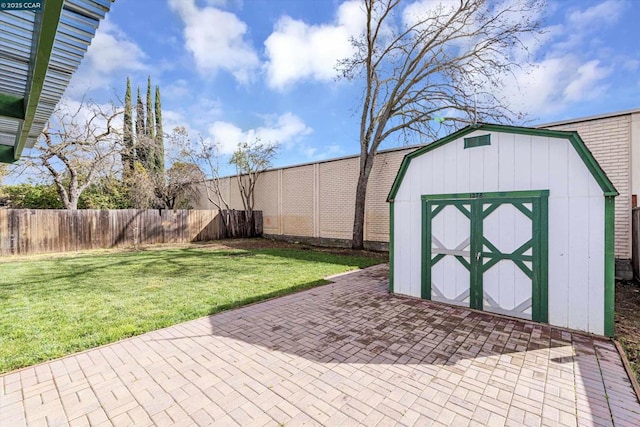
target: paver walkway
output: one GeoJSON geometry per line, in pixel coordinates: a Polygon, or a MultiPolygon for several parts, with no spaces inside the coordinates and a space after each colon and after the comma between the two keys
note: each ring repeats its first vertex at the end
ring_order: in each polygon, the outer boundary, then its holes
{"type": "Polygon", "coordinates": [[[13,373],[0,376],[0,425],[225,425],[317,425],[340,426],[352,425],[481,426],[595,425],[640,426],[640,408],[615,348],[610,342],[539,325],[387,294],[386,266],[378,266],[336,278],[337,283],[185,323],[13,373]]]}

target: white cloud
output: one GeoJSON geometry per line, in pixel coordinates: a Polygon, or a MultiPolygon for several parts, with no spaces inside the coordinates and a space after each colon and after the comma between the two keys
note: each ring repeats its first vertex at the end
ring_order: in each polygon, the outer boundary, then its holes
{"type": "Polygon", "coordinates": [[[607,77],[611,73],[611,69],[600,66],[600,61],[596,60],[591,60],[581,65],[576,69],[575,74],[564,90],[564,96],[567,102],[578,102],[595,98],[602,94],[607,87],[601,85],[601,81],[607,77]]]}
{"type": "Polygon", "coordinates": [[[173,81],[166,85],[162,85],[162,96],[168,98],[181,98],[183,99],[191,94],[192,87],[187,80],[183,79],[178,79],[173,81]]]}
{"type": "Polygon", "coordinates": [[[89,127],[93,130],[93,134],[104,133],[107,129],[107,117],[115,116],[111,123],[111,127],[119,132],[123,130],[123,115],[117,105],[108,103],[98,103],[91,101],[84,100],[80,101],[65,96],[59,102],[56,107],[56,111],[53,116],[54,127],[61,123],[65,125],[70,134],[84,134],[89,127]]]}
{"type": "Polygon", "coordinates": [[[271,88],[282,90],[302,80],[331,81],[336,75],[335,67],[338,60],[352,56],[353,48],[350,42],[350,37],[359,35],[365,27],[365,16],[359,1],[351,0],[341,4],[336,13],[335,23],[328,25],[311,25],[284,15],[276,24],[273,32],[264,42],[268,59],[265,65],[267,76],[267,83],[271,88]]]}
{"type": "Polygon", "coordinates": [[[583,28],[589,30],[605,25],[610,25],[615,23],[620,17],[626,6],[624,2],[617,0],[606,0],[606,1],[581,11],[577,10],[569,14],[568,19],[568,24],[573,27],[583,28]]]}
{"type": "Polygon", "coordinates": [[[85,60],[90,63],[95,70],[105,74],[110,74],[119,69],[139,70],[146,69],[142,61],[145,55],[137,44],[129,39],[116,25],[105,19],[101,24],[87,52],[85,60]]]}
{"type": "Polygon", "coordinates": [[[501,96],[515,109],[529,114],[535,117],[542,116],[550,117],[567,109],[573,104],[595,99],[607,90],[606,78],[611,74],[611,69],[604,67],[596,60],[585,61],[573,55],[568,55],[562,58],[547,58],[539,62],[528,72],[517,72],[512,79],[505,81],[505,88],[501,96]]]}
{"type": "Polygon", "coordinates": [[[239,8],[242,8],[243,4],[243,0],[205,0],[206,4],[210,6],[218,7],[222,7],[235,6],[239,8]]]}
{"type": "Polygon", "coordinates": [[[319,151],[317,147],[306,146],[306,145],[300,147],[299,150],[309,161],[317,161],[337,157],[345,154],[345,152],[341,146],[334,144],[325,146],[323,150],[319,151]]]}
{"type": "Polygon", "coordinates": [[[402,17],[404,23],[408,26],[414,25],[424,19],[438,17],[441,21],[453,14],[460,6],[460,2],[455,0],[422,0],[410,4],[403,10],[402,17]]]}
{"type": "Polygon", "coordinates": [[[514,109],[530,114],[534,118],[542,118],[549,120],[579,104],[596,99],[607,91],[609,84],[607,80],[615,69],[614,64],[620,60],[604,53],[596,41],[598,37],[593,33],[606,27],[611,28],[617,23],[626,6],[624,2],[608,0],[582,10],[573,10],[564,16],[562,21],[553,26],[545,28],[545,32],[538,41],[537,48],[533,50],[533,68],[528,72],[516,71],[515,79],[508,79],[502,95],[514,109]]]}
{"type": "Polygon", "coordinates": [[[186,47],[193,55],[198,70],[204,74],[214,74],[220,70],[229,72],[241,83],[246,83],[250,81],[255,71],[259,66],[259,59],[252,46],[245,38],[248,29],[246,24],[233,14],[213,7],[198,8],[193,0],[169,0],[170,8],[179,14],[185,25],[184,34],[186,47]]]}
{"type": "Polygon", "coordinates": [[[184,127],[190,135],[192,133],[192,129],[182,112],[173,110],[163,109],[162,113],[163,131],[168,134],[172,133],[175,128],[180,127],[184,127]]]}
{"type": "Polygon", "coordinates": [[[527,72],[518,70],[511,79],[506,80],[502,98],[517,111],[521,111],[533,115],[548,114],[560,111],[567,106],[562,97],[562,86],[566,86],[569,72],[566,61],[558,58],[543,60],[527,72]]]}
{"type": "Polygon", "coordinates": [[[222,116],[223,112],[221,100],[217,99],[212,99],[201,96],[196,96],[183,86],[182,81],[178,80],[175,85],[168,85],[171,90],[167,91],[163,90],[162,95],[165,99],[178,97],[183,100],[172,109],[163,109],[163,128],[166,133],[170,133],[177,127],[184,127],[193,138],[201,134],[206,134],[206,130],[213,121],[222,116]]]}
{"type": "Polygon", "coordinates": [[[290,146],[297,141],[303,136],[310,134],[313,130],[306,125],[300,118],[291,113],[286,113],[276,117],[268,117],[264,126],[244,131],[233,123],[222,121],[216,121],[208,129],[213,142],[219,146],[221,153],[226,154],[231,154],[237,148],[237,144],[241,142],[254,142],[259,140],[265,143],[272,143],[286,146],[290,146]]]}
{"type": "Polygon", "coordinates": [[[72,91],[77,95],[91,89],[103,88],[108,86],[116,76],[120,77],[117,71],[133,71],[144,70],[148,68],[144,63],[146,56],[142,49],[114,24],[105,18],[101,23],[78,70],[75,74],[70,85],[74,87],[72,91]]]}

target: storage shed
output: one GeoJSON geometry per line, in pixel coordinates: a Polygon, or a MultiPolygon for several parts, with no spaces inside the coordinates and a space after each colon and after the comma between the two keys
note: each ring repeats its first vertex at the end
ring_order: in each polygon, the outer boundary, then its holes
{"type": "Polygon", "coordinates": [[[390,204],[390,288],[391,292],[522,318],[602,335],[614,336],[614,198],[618,193],[577,133],[498,125],[480,124],[468,127],[406,155],[387,198],[390,204]]]}

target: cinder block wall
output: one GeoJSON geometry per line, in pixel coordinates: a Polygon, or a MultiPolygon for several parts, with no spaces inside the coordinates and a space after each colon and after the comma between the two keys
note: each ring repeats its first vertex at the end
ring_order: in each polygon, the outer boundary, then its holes
{"type": "Polygon", "coordinates": [[[350,158],[341,160],[323,163],[319,165],[319,204],[320,208],[319,217],[319,237],[338,239],[351,239],[352,235],[355,203],[355,197],[359,166],[359,158],[350,158]]]}
{"type": "Polygon", "coordinates": [[[577,131],[585,143],[616,188],[620,194],[615,200],[615,257],[623,259],[631,259],[631,146],[630,142],[631,122],[631,114],[620,115],[620,116],[582,121],[546,127],[547,129],[571,131],[577,131]]]}
{"type": "Polygon", "coordinates": [[[292,236],[314,236],[314,165],[307,165],[305,166],[281,169],[282,178],[281,209],[280,218],[282,222],[282,234],[292,236]]]}
{"type": "Polygon", "coordinates": [[[402,162],[404,155],[415,150],[411,150],[391,151],[378,156],[375,160],[368,186],[365,213],[365,240],[378,241],[389,242],[389,206],[386,199],[402,162]]]}
{"type": "MultiPolygon", "coordinates": [[[[259,177],[255,193],[255,208],[263,212],[263,230],[266,235],[276,235],[323,240],[328,243],[344,243],[352,237],[356,187],[359,167],[359,160],[357,156],[350,157],[266,171],[259,177]]],[[[365,241],[383,244],[375,246],[382,249],[389,241],[389,209],[386,199],[396,175],[404,155],[416,149],[416,146],[383,151],[376,156],[369,182],[366,204],[364,237],[365,241]]],[[[243,209],[235,177],[229,177],[221,179],[221,188],[232,209],[243,209]]],[[[205,188],[199,188],[199,198],[193,203],[196,209],[207,209],[213,205],[207,200],[205,188]]]]}
{"type": "Polygon", "coordinates": [[[256,209],[263,210],[263,232],[266,234],[271,234],[275,235],[282,234],[282,222],[279,214],[280,210],[279,203],[280,199],[279,194],[281,190],[280,185],[280,170],[270,170],[260,175],[255,188],[255,197],[256,209]]]}

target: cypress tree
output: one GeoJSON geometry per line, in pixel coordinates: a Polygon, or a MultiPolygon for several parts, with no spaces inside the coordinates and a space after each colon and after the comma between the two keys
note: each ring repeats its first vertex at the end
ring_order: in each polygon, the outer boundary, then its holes
{"type": "Polygon", "coordinates": [[[151,85],[150,75],[148,81],[146,97],[146,127],[145,125],[146,135],[151,139],[149,140],[154,140],[154,119],[152,102],[151,85]]]}
{"type": "Polygon", "coordinates": [[[156,164],[154,128],[155,127],[152,100],[150,75],[148,77],[146,99],[146,115],[145,134],[146,138],[145,140],[147,151],[147,162],[144,167],[150,172],[157,172],[156,164]]]}
{"type": "Polygon", "coordinates": [[[129,77],[127,77],[125,98],[124,115],[123,144],[122,162],[123,164],[123,177],[128,177],[132,170],[133,170],[135,158],[135,152],[133,130],[131,92],[131,86],[129,77]]]}
{"type": "Polygon", "coordinates": [[[163,133],[162,120],[161,103],[160,90],[158,84],[155,87],[155,126],[156,124],[155,133],[155,148],[156,166],[156,170],[160,173],[164,173],[165,166],[164,163],[164,152],[163,133]]]}
{"type": "Polygon", "coordinates": [[[136,150],[137,158],[146,169],[148,168],[147,162],[148,158],[148,145],[145,141],[146,137],[144,108],[141,96],[140,88],[138,85],[137,90],[136,117],[136,150]]]}

